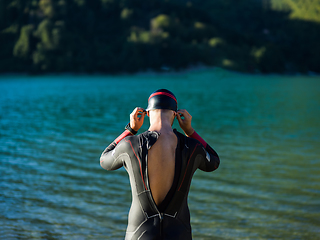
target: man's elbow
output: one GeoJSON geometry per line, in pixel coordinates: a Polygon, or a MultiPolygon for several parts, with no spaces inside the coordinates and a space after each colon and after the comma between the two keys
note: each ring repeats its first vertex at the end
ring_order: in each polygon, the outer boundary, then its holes
{"type": "Polygon", "coordinates": [[[109,170],[104,161],[105,160],[103,156],[101,156],[100,159],[100,165],[103,169],[108,170],[109,170]]]}
{"type": "Polygon", "coordinates": [[[218,156],[211,156],[210,166],[209,168],[210,170],[208,171],[215,171],[220,165],[220,160],[218,156]]]}

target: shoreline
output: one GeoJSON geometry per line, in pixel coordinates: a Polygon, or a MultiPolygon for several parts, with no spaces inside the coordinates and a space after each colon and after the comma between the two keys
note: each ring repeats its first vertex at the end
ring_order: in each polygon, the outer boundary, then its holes
{"type": "Polygon", "coordinates": [[[233,73],[234,74],[256,76],[288,76],[292,77],[297,76],[320,77],[320,73],[314,72],[303,73],[299,72],[289,73],[278,73],[272,72],[268,73],[254,72],[256,73],[250,72],[243,72],[231,70],[219,67],[209,66],[205,66],[199,65],[201,66],[195,66],[179,70],[171,70],[170,68],[160,71],[152,70],[152,69],[144,71],[130,72],[107,73],[101,72],[95,72],[91,73],[85,72],[58,72],[36,73],[31,73],[27,72],[23,73],[16,72],[0,73],[0,81],[2,76],[164,76],[168,75],[173,76],[178,75],[176,76],[187,74],[191,74],[199,72],[212,71],[233,73]]]}

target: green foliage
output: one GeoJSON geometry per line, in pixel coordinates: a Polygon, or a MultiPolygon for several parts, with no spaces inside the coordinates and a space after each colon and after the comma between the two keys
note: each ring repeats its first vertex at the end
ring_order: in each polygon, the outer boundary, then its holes
{"type": "Polygon", "coordinates": [[[73,72],[132,72],[150,69],[158,70],[165,69],[181,69],[200,64],[221,67],[239,71],[252,72],[304,72],[311,71],[320,72],[320,48],[317,39],[320,39],[320,0],[245,0],[237,1],[215,0],[194,0],[190,1],[180,0],[69,0],[1,0],[0,8],[0,72],[11,71],[20,71],[37,73],[66,71],[73,72]]]}
{"type": "Polygon", "coordinates": [[[15,57],[26,58],[28,57],[30,52],[31,36],[33,28],[33,25],[26,25],[21,28],[21,32],[20,37],[16,43],[13,50],[13,54],[15,57]]]}
{"type": "Polygon", "coordinates": [[[164,14],[161,14],[151,20],[151,28],[154,29],[162,29],[170,26],[170,21],[171,23],[170,17],[164,14]]]}
{"type": "Polygon", "coordinates": [[[40,10],[41,10],[44,15],[45,16],[49,18],[51,18],[55,15],[55,11],[53,2],[50,0],[40,0],[39,5],[40,10]]]}
{"type": "Polygon", "coordinates": [[[225,43],[223,39],[221,38],[216,37],[218,38],[213,38],[209,39],[208,43],[209,45],[209,46],[213,47],[217,47],[217,46],[225,43]]]}
{"type": "Polygon", "coordinates": [[[41,42],[37,44],[40,45],[45,49],[53,49],[54,47],[52,35],[52,22],[48,19],[44,19],[38,26],[37,30],[34,32],[34,36],[38,38],[40,41],[41,42]]]}
{"type": "Polygon", "coordinates": [[[84,6],[86,1],[84,0],[74,0],[75,3],[79,6],[84,6]]]}
{"type": "Polygon", "coordinates": [[[121,15],[121,19],[125,19],[123,20],[128,19],[129,19],[133,13],[133,10],[132,9],[124,8],[123,10],[122,8],[121,15]]]}
{"type": "Polygon", "coordinates": [[[260,62],[260,60],[265,54],[267,50],[266,46],[262,46],[264,47],[257,48],[253,48],[252,50],[252,54],[254,58],[255,58],[258,63],[260,62]]]}
{"type": "Polygon", "coordinates": [[[320,0],[281,0],[283,1],[275,0],[271,0],[272,6],[275,10],[289,11],[290,13],[289,17],[292,19],[300,19],[310,21],[320,22],[320,0]]]}
{"type": "Polygon", "coordinates": [[[142,29],[137,28],[133,28],[129,37],[128,36],[128,40],[129,42],[138,43],[151,43],[151,39],[150,32],[142,29]]]}

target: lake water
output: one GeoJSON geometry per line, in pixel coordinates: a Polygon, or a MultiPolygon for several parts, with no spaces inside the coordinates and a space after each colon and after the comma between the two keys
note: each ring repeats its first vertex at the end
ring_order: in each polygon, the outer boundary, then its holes
{"type": "MultiPolygon", "coordinates": [[[[114,76],[0,76],[0,239],[123,239],[131,197],[128,176],[123,168],[109,173],[99,166],[99,157],[104,148],[120,134],[129,120],[129,115],[136,106],[146,107],[149,94],[159,88],[167,88],[174,92],[179,102],[179,108],[185,108],[193,115],[193,126],[202,137],[217,151],[221,158],[221,165],[217,171],[210,173],[197,171],[194,177],[189,198],[194,239],[320,239],[320,76],[267,76],[238,74],[215,69],[176,74],[153,75],[149,74],[114,76]]],[[[141,132],[149,128],[147,117],[141,132]]]]}

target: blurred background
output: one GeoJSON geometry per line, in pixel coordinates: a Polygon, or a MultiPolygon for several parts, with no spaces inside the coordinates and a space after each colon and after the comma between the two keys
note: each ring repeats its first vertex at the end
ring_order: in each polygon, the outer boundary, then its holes
{"type": "Polygon", "coordinates": [[[132,72],[152,70],[163,71],[181,69],[200,66],[216,66],[243,72],[280,73],[297,73],[320,72],[320,0],[169,0],[5,0],[0,1],[0,72],[26,72],[30,73],[63,72],[91,73],[95,72],[106,73],[132,72]]]}
{"type": "MultiPolygon", "coordinates": [[[[146,107],[149,95],[157,89],[166,88],[172,91],[178,99],[178,108],[186,108],[193,117],[193,127],[219,154],[222,165],[213,173],[197,171],[193,179],[188,199],[194,240],[275,239],[318,240],[320,235],[320,31],[320,0],[89,0],[0,0],[0,240],[27,239],[62,239],[71,240],[94,239],[124,239],[131,198],[129,180],[124,168],[111,172],[101,169],[99,162],[100,154],[124,129],[129,120],[129,115],[136,106],[146,107]]],[[[148,129],[148,117],[139,133],[148,129]]],[[[176,121],[173,126],[181,131],[176,121]]]]}

